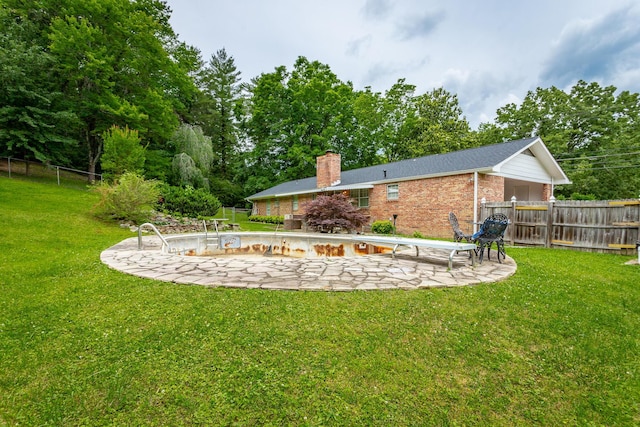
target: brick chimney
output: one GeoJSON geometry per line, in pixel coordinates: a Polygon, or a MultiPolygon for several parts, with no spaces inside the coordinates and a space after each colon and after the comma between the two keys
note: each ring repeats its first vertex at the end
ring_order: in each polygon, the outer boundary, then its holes
{"type": "Polygon", "coordinates": [[[340,183],[341,175],[341,155],[330,151],[326,151],[325,155],[317,157],[316,161],[317,165],[316,175],[317,183],[317,188],[323,188],[336,185],[340,183]]]}

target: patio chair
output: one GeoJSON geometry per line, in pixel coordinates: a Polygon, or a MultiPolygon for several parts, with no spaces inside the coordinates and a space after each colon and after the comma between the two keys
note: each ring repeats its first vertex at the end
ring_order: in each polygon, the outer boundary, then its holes
{"type": "Polygon", "coordinates": [[[497,213],[486,218],[478,231],[472,237],[472,241],[476,242],[478,246],[479,262],[482,263],[483,259],[484,250],[486,247],[488,259],[490,259],[490,250],[493,243],[495,242],[498,250],[498,261],[501,263],[500,255],[504,259],[506,259],[506,255],[504,247],[504,234],[509,223],[508,217],[505,214],[497,213]]]}
{"type": "Polygon", "coordinates": [[[460,228],[456,215],[452,212],[449,212],[449,221],[454,233],[453,238],[455,242],[460,242],[464,241],[468,242],[472,242],[472,234],[465,234],[460,228]]]}

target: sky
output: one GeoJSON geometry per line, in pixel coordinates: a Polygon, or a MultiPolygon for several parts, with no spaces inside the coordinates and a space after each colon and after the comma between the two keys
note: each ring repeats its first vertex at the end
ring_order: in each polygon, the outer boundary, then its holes
{"type": "Polygon", "coordinates": [[[632,92],[640,92],[640,3],[635,0],[483,0],[277,0],[166,0],[173,13],[170,22],[179,39],[199,49],[206,62],[222,47],[232,57],[244,82],[284,65],[290,72],[299,56],[328,65],[341,81],[351,81],[356,91],[368,87],[383,94],[401,79],[415,86],[417,96],[441,87],[458,97],[459,106],[473,129],[483,122],[493,122],[497,109],[511,103],[520,104],[529,91],[553,86],[568,91],[579,79],[632,92]]]}

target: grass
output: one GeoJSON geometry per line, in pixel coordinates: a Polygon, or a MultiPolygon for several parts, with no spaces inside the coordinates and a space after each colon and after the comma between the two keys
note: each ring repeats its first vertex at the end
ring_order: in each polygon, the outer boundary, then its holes
{"type": "MultiPolygon", "coordinates": [[[[230,212],[230,208],[226,208],[224,212],[221,208],[214,217],[217,218],[225,218],[229,220],[229,223],[235,223],[239,225],[241,231],[250,231],[263,232],[276,231],[276,225],[274,224],[255,222],[249,220],[250,213],[246,211],[240,211],[233,213],[230,212]]],[[[279,225],[277,228],[279,231],[283,231],[283,225],[279,225]]]]}
{"type": "Polygon", "coordinates": [[[638,425],[640,414],[640,267],[623,265],[630,257],[541,249],[507,248],[519,265],[516,275],[503,282],[456,289],[339,293],[212,289],[135,278],[109,269],[98,260],[101,251],[133,234],[114,225],[96,221],[89,212],[96,195],[85,191],[0,177],[0,210],[3,220],[0,236],[0,425],[562,425],[638,425]]]}

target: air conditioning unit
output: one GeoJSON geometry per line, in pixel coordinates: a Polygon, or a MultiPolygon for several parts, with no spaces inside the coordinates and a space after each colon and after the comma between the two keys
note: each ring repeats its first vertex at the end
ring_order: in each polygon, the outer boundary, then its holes
{"type": "Polygon", "coordinates": [[[285,220],[292,220],[293,218],[293,214],[285,214],[284,217],[285,220]]]}

